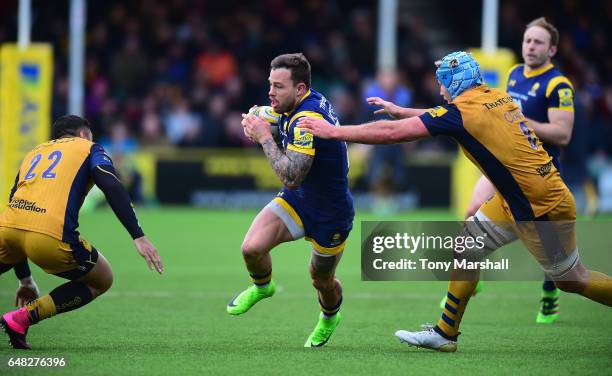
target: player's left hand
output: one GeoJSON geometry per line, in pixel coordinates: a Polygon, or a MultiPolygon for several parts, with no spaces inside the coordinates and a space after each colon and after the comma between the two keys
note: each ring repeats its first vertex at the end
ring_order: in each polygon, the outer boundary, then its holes
{"type": "Polygon", "coordinates": [[[150,269],[155,269],[159,274],[163,274],[164,268],[161,258],[156,248],[145,236],[141,236],[140,238],[134,239],[135,248],[136,247],[138,252],[145,260],[147,264],[150,269]]]}
{"type": "Polygon", "coordinates": [[[314,135],[320,138],[326,139],[333,138],[335,127],[323,119],[305,117],[301,117],[298,121],[297,127],[307,129],[314,135]]]}
{"type": "Polygon", "coordinates": [[[34,280],[30,277],[29,281],[21,281],[16,293],[15,301],[15,305],[20,308],[31,302],[39,297],[39,290],[37,285],[34,280]]]}
{"type": "Polygon", "coordinates": [[[393,102],[387,101],[379,97],[368,97],[366,100],[369,105],[374,106],[379,106],[383,108],[374,111],[374,114],[382,114],[386,113],[390,116],[395,119],[401,118],[401,107],[397,106],[393,102]]]}
{"type": "Polygon", "coordinates": [[[255,142],[261,143],[268,138],[272,138],[270,128],[270,124],[266,121],[257,116],[250,114],[242,114],[243,118],[241,123],[244,129],[245,135],[255,142]]]}

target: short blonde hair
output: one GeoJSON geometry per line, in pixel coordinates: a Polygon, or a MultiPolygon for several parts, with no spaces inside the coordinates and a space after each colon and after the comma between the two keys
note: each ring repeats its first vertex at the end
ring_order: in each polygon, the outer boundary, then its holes
{"type": "Polygon", "coordinates": [[[543,28],[549,33],[550,37],[550,46],[557,46],[559,41],[559,33],[556,27],[547,21],[545,17],[541,17],[532,21],[527,24],[526,29],[528,29],[534,26],[538,26],[543,28]]]}

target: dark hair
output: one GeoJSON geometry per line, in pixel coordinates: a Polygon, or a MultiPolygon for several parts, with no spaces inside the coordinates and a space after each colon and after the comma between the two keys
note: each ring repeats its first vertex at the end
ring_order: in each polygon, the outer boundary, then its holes
{"type": "Polygon", "coordinates": [[[271,61],[270,68],[272,69],[286,68],[291,72],[291,76],[294,86],[302,82],[308,87],[311,87],[311,68],[310,64],[306,58],[302,53],[294,53],[290,54],[285,54],[277,56],[271,61]]]}
{"type": "Polygon", "coordinates": [[[555,26],[548,22],[545,17],[541,17],[534,20],[527,24],[526,29],[529,29],[530,27],[537,26],[544,28],[548,32],[550,36],[550,46],[557,46],[559,41],[559,33],[555,26]]]}
{"type": "Polygon", "coordinates": [[[90,130],[90,124],[87,119],[74,115],[65,115],[58,118],[52,125],[51,138],[54,139],[60,138],[66,136],[78,136],[79,131],[84,128],[90,130]]]}

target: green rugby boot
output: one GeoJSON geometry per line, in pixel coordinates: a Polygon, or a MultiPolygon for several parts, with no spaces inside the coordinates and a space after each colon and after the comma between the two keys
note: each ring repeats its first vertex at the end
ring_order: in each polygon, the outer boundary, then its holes
{"type": "Polygon", "coordinates": [[[226,308],[228,313],[232,315],[239,315],[246,312],[254,305],[261,300],[273,296],[276,290],[275,284],[272,279],[265,287],[259,287],[256,285],[251,286],[233,298],[228,304],[226,308]]]}
{"type": "Polygon", "coordinates": [[[317,325],[306,341],[304,347],[321,347],[327,344],[331,336],[341,320],[341,315],[339,311],[338,313],[329,318],[326,318],[321,314],[317,325]]]}
{"type": "Polygon", "coordinates": [[[545,324],[552,324],[558,319],[559,315],[559,301],[560,291],[558,288],[553,291],[543,291],[542,296],[540,308],[536,319],[536,323],[545,324]]]}

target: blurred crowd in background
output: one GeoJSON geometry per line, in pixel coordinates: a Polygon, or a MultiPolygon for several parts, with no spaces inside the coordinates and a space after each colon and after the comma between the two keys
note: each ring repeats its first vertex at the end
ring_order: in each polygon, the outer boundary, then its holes
{"type": "MultiPolygon", "coordinates": [[[[481,0],[472,0],[453,3],[434,0],[426,1],[445,10],[428,15],[410,14],[410,8],[400,6],[398,40],[398,71],[376,71],[377,23],[377,1],[349,0],[328,1],[316,0],[297,2],[285,0],[244,1],[169,0],[101,1],[89,0],[87,6],[87,29],[85,67],[86,83],[85,115],[93,125],[96,138],[114,153],[128,153],[142,146],[173,145],[184,147],[254,147],[242,132],[241,115],[254,104],[267,104],[269,61],[280,53],[302,51],[312,63],[313,86],[331,100],[342,123],[347,124],[370,120],[372,112],[363,99],[370,95],[379,95],[403,105],[426,108],[441,102],[434,76],[433,62],[440,57],[441,48],[461,49],[480,46],[481,0]],[[433,37],[440,34],[440,27],[448,35],[447,46],[440,46],[433,37]],[[437,17],[435,25],[427,24],[433,15],[437,17]]],[[[554,62],[572,81],[576,90],[576,126],[581,145],[574,152],[587,159],[607,160],[612,154],[612,61],[608,47],[611,36],[608,29],[612,21],[612,1],[547,1],[537,2],[520,0],[500,3],[499,45],[513,50],[519,60],[522,36],[526,22],[544,15],[560,30],[560,47],[554,62]]],[[[32,40],[53,42],[55,52],[53,107],[53,118],[67,112],[69,24],[67,20],[69,2],[34,2],[32,40]]],[[[16,40],[16,3],[1,5],[0,42],[16,40]]],[[[448,150],[455,146],[446,140],[431,140],[410,148],[448,150]]],[[[378,158],[393,164],[405,146],[380,152],[378,158]]],[[[401,185],[401,174],[392,180],[401,185]]]]}

